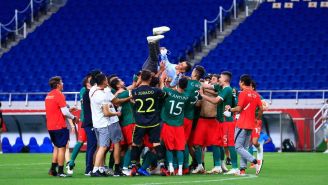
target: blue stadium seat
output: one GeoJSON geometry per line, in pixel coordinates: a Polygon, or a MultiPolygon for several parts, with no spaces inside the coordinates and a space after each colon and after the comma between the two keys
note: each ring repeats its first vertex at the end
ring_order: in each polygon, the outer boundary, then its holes
{"type": "Polygon", "coordinates": [[[29,152],[32,153],[40,153],[40,146],[39,146],[35,137],[31,137],[29,141],[28,148],[29,146],[29,152]]]}
{"type": "Polygon", "coordinates": [[[45,137],[41,146],[40,147],[40,153],[52,153],[53,151],[53,146],[50,139],[51,138],[45,137]]]}
{"type": "Polygon", "coordinates": [[[12,148],[13,153],[20,153],[22,150],[24,146],[24,145],[23,141],[21,137],[17,137],[15,143],[12,148]]]}
{"type": "Polygon", "coordinates": [[[7,137],[3,137],[2,140],[2,149],[3,153],[12,153],[13,151],[13,149],[10,143],[8,138],[7,137]]]}

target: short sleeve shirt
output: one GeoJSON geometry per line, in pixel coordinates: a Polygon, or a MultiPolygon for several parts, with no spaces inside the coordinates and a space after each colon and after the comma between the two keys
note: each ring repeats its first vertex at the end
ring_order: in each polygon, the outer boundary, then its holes
{"type": "MultiPolygon", "coordinates": [[[[131,102],[129,101],[121,104],[122,109],[121,110],[122,115],[120,121],[121,126],[126,126],[130,124],[135,123],[135,121],[133,113],[133,106],[131,102]]],[[[129,96],[129,91],[127,90],[119,94],[118,97],[119,99],[128,98],[129,96]]]]}
{"type": "Polygon", "coordinates": [[[63,128],[67,128],[66,124],[66,120],[64,115],[62,114],[61,109],[61,108],[66,107],[66,102],[64,94],[60,91],[56,89],[54,89],[48,93],[45,99],[46,118],[47,120],[47,129],[50,130],[59,130],[63,128]]]}
{"type": "Polygon", "coordinates": [[[240,93],[238,97],[238,106],[242,107],[241,108],[240,116],[238,120],[237,119],[236,127],[243,129],[254,129],[255,127],[255,112],[257,107],[262,106],[262,101],[261,103],[260,95],[256,92],[252,90],[248,89],[246,89],[241,92],[240,93]]]}

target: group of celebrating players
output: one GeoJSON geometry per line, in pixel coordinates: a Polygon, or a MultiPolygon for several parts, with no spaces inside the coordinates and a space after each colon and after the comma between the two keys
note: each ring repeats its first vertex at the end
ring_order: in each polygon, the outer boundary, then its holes
{"type": "Polygon", "coordinates": [[[182,61],[177,64],[170,63],[167,56],[168,52],[166,48],[159,46],[159,42],[170,28],[164,26],[153,29],[153,36],[147,37],[149,51],[149,55],[140,72],[134,76],[133,84],[127,87],[123,81],[116,75],[107,76],[98,70],[91,71],[85,78],[83,82],[84,87],[80,90],[81,104],[80,120],[71,113],[77,109],[68,107],[62,93],[63,83],[61,77],[54,77],[50,79],[49,84],[52,89],[45,99],[47,126],[54,148],[52,163],[49,174],[54,176],[65,177],[64,168],[64,156],[69,135],[65,119],[68,118],[78,125],[78,141],[74,147],[71,160],[67,162],[67,174],[72,175],[75,165],[74,161],[83,143],[87,142],[85,175],[93,177],[112,176],[149,176],[155,174],[166,176],[174,175],[199,174],[199,173],[244,175],[249,161],[256,167],[256,174],[260,173],[263,163],[263,146],[258,141],[259,135],[262,125],[262,112],[266,104],[255,90],[256,85],[249,75],[242,75],[239,82],[240,92],[230,86],[232,75],[229,71],[224,71],[217,75],[205,76],[205,69],[201,66],[195,66],[189,78],[185,73],[191,70],[190,62],[182,61]],[[212,147],[214,167],[209,171],[205,172],[204,161],[204,153],[207,147],[212,147]],[[256,158],[247,151],[252,144],[258,149],[256,158]],[[110,150],[109,165],[106,166],[106,155],[110,150]],[[240,163],[238,168],[237,157],[237,152],[240,156],[240,163]],[[231,164],[232,168],[228,170],[225,164],[231,164]],[[190,155],[193,160],[189,162],[190,155]]]}

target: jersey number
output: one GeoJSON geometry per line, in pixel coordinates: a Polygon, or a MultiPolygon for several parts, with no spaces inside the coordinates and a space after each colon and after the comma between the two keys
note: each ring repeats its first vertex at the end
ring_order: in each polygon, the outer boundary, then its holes
{"type": "Polygon", "coordinates": [[[140,106],[137,111],[139,113],[145,113],[154,112],[155,110],[154,108],[153,110],[154,103],[154,99],[152,98],[148,98],[144,101],[149,102],[150,102],[150,105],[147,110],[143,110],[144,103],[142,99],[137,99],[134,101],[139,102],[140,102],[140,106]]]}
{"type": "Polygon", "coordinates": [[[191,104],[196,104],[196,103],[198,100],[199,94],[200,94],[198,90],[196,90],[195,93],[196,94],[194,98],[195,98],[195,101],[191,102],[191,104]]]}
{"type": "Polygon", "coordinates": [[[171,103],[170,114],[173,115],[171,114],[176,115],[180,115],[182,112],[182,106],[185,104],[182,102],[178,102],[175,106],[175,101],[173,100],[168,101],[171,103]],[[174,110],[172,109],[178,109],[177,112],[174,110]]]}

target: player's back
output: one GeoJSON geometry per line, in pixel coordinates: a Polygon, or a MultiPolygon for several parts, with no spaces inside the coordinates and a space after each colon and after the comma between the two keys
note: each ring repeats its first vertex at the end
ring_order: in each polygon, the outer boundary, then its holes
{"type": "Polygon", "coordinates": [[[145,85],[141,86],[140,86],[132,91],[132,93],[133,99],[135,103],[133,107],[134,109],[134,113],[137,125],[142,126],[148,127],[149,126],[153,126],[160,123],[160,112],[161,108],[160,106],[160,102],[164,94],[160,89],[152,87],[145,85]]]}

